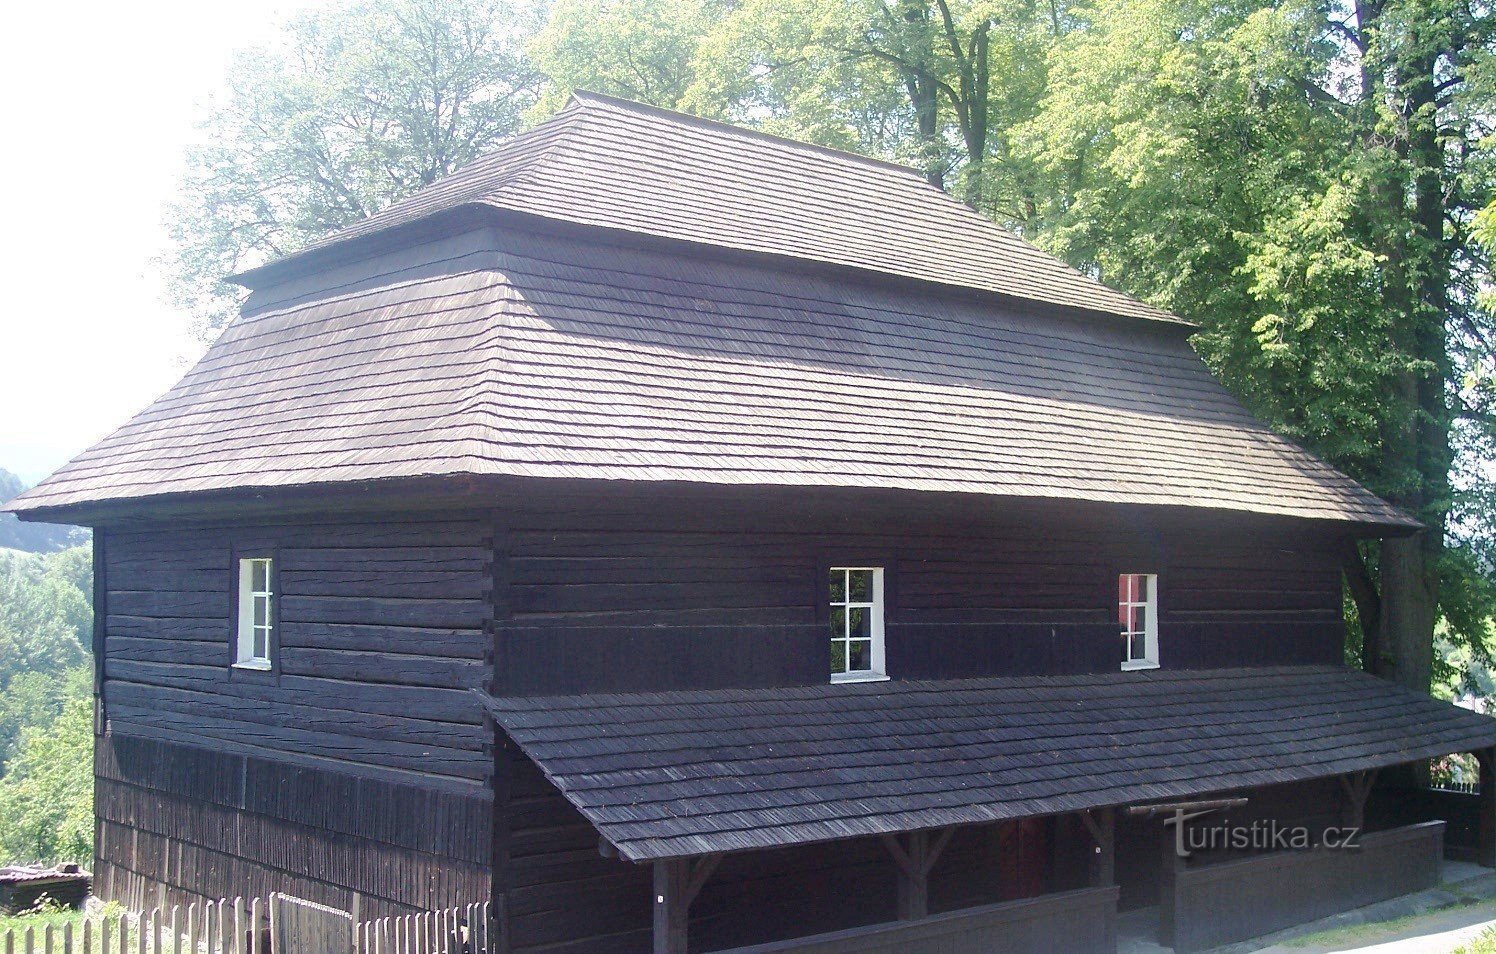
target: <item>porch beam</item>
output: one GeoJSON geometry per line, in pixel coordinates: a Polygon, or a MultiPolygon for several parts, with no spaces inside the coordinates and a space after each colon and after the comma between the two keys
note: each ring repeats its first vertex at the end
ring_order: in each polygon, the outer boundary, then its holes
{"type": "Polygon", "coordinates": [[[1477,860],[1480,865],[1486,867],[1496,867],[1496,749],[1487,748],[1474,753],[1479,763],[1478,828],[1477,860]]]}
{"type": "Polygon", "coordinates": [[[1115,811],[1110,807],[1079,812],[1080,816],[1095,844],[1095,848],[1090,865],[1090,881],[1092,886],[1099,887],[1109,886],[1115,883],[1115,811]]]}
{"type": "Polygon", "coordinates": [[[654,902],[653,911],[653,954],[687,954],[689,914],[691,905],[720,862],[721,854],[710,854],[694,858],[663,859],[655,862],[653,869],[654,902]]]}
{"type": "Polygon", "coordinates": [[[902,836],[892,834],[882,835],[882,841],[896,862],[898,873],[897,920],[917,920],[928,916],[928,875],[955,833],[955,825],[934,832],[926,831],[912,832],[902,836]]]}
{"type": "Polygon", "coordinates": [[[1151,816],[1164,814],[1187,813],[1222,810],[1244,806],[1250,800],[1246,797],[1232,797],[1219,799],[1163,803],[1153,803],[1127,806],[1128,816],[1151,816]]]}
{"type": "Polygon", "coordinates": [[[1337,776],[1343,792],[1341,814],[1341,824],[1347,827],[1364,828],[1365,805],[1377,776],[1377,769],[1337,776]]]}
{"type": "Polygon", "coordinates": [[[1174,947],[1176,921],[1178,878],[1185,863],[1177,851],[1178,839],[1182,839],[1184,822],[1180,820],[1178,832],[1167,823],[1162,825],[1162,836],[1160,840],[1159,897],[1159,942],[1166,947],[1174,947]]]}

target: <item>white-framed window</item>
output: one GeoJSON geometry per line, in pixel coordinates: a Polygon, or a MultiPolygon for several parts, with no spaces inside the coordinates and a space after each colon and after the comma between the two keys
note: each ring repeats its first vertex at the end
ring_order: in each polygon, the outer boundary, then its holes
{"type": "Polygon", "coordinates": [[[1121,574],[1118,578],[1118,618],[1122,631],[1122,657],[1121,668],[1125,670],[1155,668],[1159,665],[1158,644],[1158,625],[1157,574],[1121,574]]]}
{"type": "Polygon", "coordinates": [[[837,682],[885,679],[884,646],[884,570],[878,567],[831,567],[829,573],[831,660],[831,681],[837,682]]]}
{"type": "Polygon", "coordinates": [[[245,668],[268,670],[273,667],[273,637],[274,563],[271,557],[251,557],[238,560],[238,623],[234,665],[245,668]]]}

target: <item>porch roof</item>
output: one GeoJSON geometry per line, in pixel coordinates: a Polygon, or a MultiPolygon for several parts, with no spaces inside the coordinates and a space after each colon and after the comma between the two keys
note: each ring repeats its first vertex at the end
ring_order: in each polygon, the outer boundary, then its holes
{"type": "Polygon", "coordinates": [[[1198,671],[1162,670],[1089,675],[873,683],[639,694],[487,699],[487,704],[506,733],[624,858],[641,861],[903,832],[1182,797],[1342,774],[1496,745],[1496,720],[1336,665],[1198,671]]]}

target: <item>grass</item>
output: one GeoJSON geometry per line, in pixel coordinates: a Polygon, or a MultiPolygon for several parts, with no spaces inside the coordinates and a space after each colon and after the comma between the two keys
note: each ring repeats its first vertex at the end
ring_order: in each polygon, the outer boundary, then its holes
{"type": "Polygon", "coordinates": [[[13,932],[18,939],[23,937],[27,929],[32,929],[36,938],[41,939],[50,925],[55,932],[71,923],[75,935],[80,931],[85,920],[93,921],[95,930],[104,919],[114,920],[126,911],[119,903],[111,902],[87,912],[65,908],[44,897],[35,908],[16,915],[0,915],[0,943],[8,932],[13,932]]]}
{"type": "Polygon", "coordinates": [[[1456,949],[1452,954],[1496,954],[1496,926],[1493,926],[1466,944],[1456,949]]]}
{"type": "MultiPolygon", "coordinates": [[[[1284,947],[1303,948],[1314,946],[1334,948],[1359,946],[1384,941],[1415,925],[1419,921],[1447,912],[1493,906],[1492,899],[1479,899],[1443,908],[1395,918],[1352,925],[1288,939],[1280,942],[1284,947]]],[[[1496,927],[1492,927],[1480,936],[1451,954],[1496,954],[1496,927]]]]}
{"type": "Polygon", "coordinates": [[[1306,947],[1318,945],[1340,945],[1358,941],[1368,941],[1384,933],[1393,933],[1417,920],[1423,914],[1412,914],[1392,919],[1362,923],[1329,930],[1285,940],[1282,946],[1291,947],[1306,947]]]}

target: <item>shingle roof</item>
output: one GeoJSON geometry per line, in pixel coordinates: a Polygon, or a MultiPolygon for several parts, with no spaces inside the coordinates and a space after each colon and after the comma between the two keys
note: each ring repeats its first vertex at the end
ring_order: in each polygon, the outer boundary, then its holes
{"type": "Polygon", "coordinates": [[[1377,497],[1257,422],[1215,381],[1178,332],[1145,323],[1077,320],[1034,314],[983,297],[933,296],[914,288],[872,285],[754,265],[494,230],[452,238],[420,251],[401,272],[260,310],[235,323],[171,392],[10,506],[33,510],[165,494],[412,477],[487,475],[906,489],[1210,508],[1391,526],[1412,524],[1377,497]]]}
{"type": "MultiPolygon", "coordinates": [[[[272,266],[277,269],[334,245],[419,220],[445,209],[476,204],[573,223],[701,244],[845,266],[1060,305],[1175,323],[1180,319],[1105,286],[1001,228],[932,185],[912,169],[587,92],[577,92],[562,113],[435,184],[272,266]]],[[[251,285],[263,280],[251,272],[240,277],[251,285]]]]}
{"type": "Polygon", "coordinates": [[[1370,769],[1496,745],[1496,721],[1345,668],[1325,666],[1203,671],[1150,671],[1087,676],[1007,678],[618,695],[485,699],[506,733],[620,853],[634,861],[789,845],[1188,797],[1370,769]]]}

